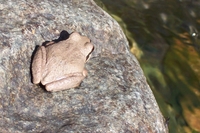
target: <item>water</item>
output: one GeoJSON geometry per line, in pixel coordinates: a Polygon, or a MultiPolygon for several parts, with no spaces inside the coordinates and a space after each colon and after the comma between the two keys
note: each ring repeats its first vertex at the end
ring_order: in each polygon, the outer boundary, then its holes
{"type": "Polygon", "coordinates": [[[168,124],[170,133],[195,133],[200,132],[200,39],[199,35],[200,27],[200,0],[115,0],[114,2],[111,0],[94,0],[115,19],[116,19],[121,26],[129,41],[132,53],[136,55],[140,63],[158,103],[161,111],[167,120],[169,117],[169,122],[168,124]]]}

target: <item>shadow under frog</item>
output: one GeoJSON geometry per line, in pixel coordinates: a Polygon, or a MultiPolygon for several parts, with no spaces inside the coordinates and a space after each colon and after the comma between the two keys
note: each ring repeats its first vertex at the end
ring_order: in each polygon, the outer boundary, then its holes
{"type": "Polygon", "coordinates": [[[85,63],[88,61],[91,54],[94,48],[93,44],[91,43],[90,39],[85,36],[83,36],[76,32],[73,32],[70,36],[66,31],[62,31],[59,38],[50,42],[46,42],[41,46],[36,47],[36,49],[33,53],[31,68],[32,76],[32,81],[35,85],[40,83],[44,86],[47,91],[59,91],[71,88],[78,87],[81,82],[87,75],[87,71],[85,68],[85,63]]]}

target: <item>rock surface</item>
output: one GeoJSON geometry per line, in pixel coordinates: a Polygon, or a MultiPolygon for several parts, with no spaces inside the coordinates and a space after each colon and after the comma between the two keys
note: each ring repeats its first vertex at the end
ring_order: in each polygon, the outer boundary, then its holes
{"type": "Polygon", "coordinates": [[[166,125],[151,90],[148,85],[137,60],[129,51],[128,42],[119,25],[108,14],[103,11],[91,0],[70,0],[66,1],[46,0],[29,0],[28,2],[24,0],[17,1],[11,0],[8,1],[0,0],[0,38],[1,42],[0,47],[0,97],[1,101],[0,106],[0,132],[5,133],[34,133],[38,132],[49,133],[87,132],[88,133],[111,133],[122,132],[161,133],[168,132],[166,125]],[[36,45],[40,45],[45,41],[57,39],[61,30],[66,30],[70,33],[76,31],[89,37],[92,41],[95,47],[93,54],[86,66],[89,72],[87,77],[78,88],[52,93],[45,91],[41,86],[32,84],[30,69],[32,55],[36,45]]]}

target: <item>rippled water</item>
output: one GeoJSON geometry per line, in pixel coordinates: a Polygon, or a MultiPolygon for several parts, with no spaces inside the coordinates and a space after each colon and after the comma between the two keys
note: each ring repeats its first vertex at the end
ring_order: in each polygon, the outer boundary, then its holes
{"type": "Polygon", "coordinates": [[[195,133],[200,132],[200,38],[198,35],[200,31],[200,0],[114,0],[116,1],[108,0],[94,0],[115,19],[117,20],[123,29],[130,43],[132,53],[135,54],[139,61],[150,85],[153,91],[160,108],[163,114],[169,122],[168,124],[170,133],[195,133]]]}

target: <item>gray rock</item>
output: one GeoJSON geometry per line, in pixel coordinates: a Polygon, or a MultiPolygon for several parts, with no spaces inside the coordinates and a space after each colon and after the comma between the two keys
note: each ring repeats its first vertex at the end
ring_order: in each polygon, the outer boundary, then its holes
{"type": "Polygon", "coordinates": [[[0,106],[0,133],[35,133],[39,132],[48,133],[67,133],[71,132],[104,133],[114,133],[118,132],[123,133],[136,132],[145,133],[150,132],[163,133],[168,132],[165,122],[152,93],[147,83],[139,64],[134,55],[129,52],[128,42],[117,22],[101,9],[91,0],[50,0],[46,1],[42,0],[22,0],[18,1],[12,0],[6,1],[0,0],[0,38],[1,42],[0,47],[0,97],[1,101],[0,106]],[[41,45],[44,41],[48,41],[59,38],[59,34],[62,30],[66,30],[70,33],[76,31],[89,37],[95,45],[95,50],[86,67],[90,73],[78,88],[52,93],[45,91],[43,87],[31,84],[31,74],[30,72],[31,58],[36,45],[41,45]]]}

